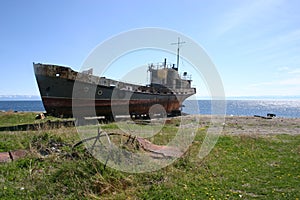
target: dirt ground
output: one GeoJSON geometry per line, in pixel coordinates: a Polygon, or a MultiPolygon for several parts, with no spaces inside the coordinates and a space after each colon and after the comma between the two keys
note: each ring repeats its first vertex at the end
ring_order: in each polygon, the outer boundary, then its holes
{"type": "MultiPolygon", "coordinates": [[[[300,134],[300,118],[279,118],[275,117],[270,119],[265,119],[260,117],[242,116],[225,116],[225,122],[223,125],[223,129],[222,134],[228,134],[232,135],[239,134],[245,134],[249,135],[256,134],[254,135],[281,134],[286,134],[293,135],[300,134]]],[[[211,120],[211,116],[200,116],[200,123],[208,125],[211,120]]]]}

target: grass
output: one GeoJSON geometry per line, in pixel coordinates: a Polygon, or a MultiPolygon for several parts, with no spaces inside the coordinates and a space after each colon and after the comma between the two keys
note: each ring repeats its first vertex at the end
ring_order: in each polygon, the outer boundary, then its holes
{"type": "Polygon", "coordinates": [[[8,126],[12,126],[24,124],[29,124],[40,123],[45,122],[49,120],[53,121],[62,120],[62,119],[49,116],[43,120],[39,119],[36,120],[35,118],[37,114],[38,113],[28,112],[17,112],[19,113],[11,112],[0,112],[0,127],[8,126]]]}
{"type": "MultiPolygon", "coordinates": [[[[176,160],[173,164],[155,172],[139,174],[124,173],[107,167],[91,156],[82,145],[73,150],[71,146],[80,140],[75,128],[63,128],[55,130],[27,131],[19,132],[0,132],[0,152],[18,149],[26,149],[31,152],[24,158],[10,163],[0,163],[0,199],[110,199],[295,199],[300,199],[300,135],[284,135],[248,136],[244,135],[236,136],[221,136],[213,150],[208,156],[201,160],[197,156],[204,137],[206,133],[206,128],[199,129],[192,145],[182,158],[176,160]],[[41,156],[40,152],[53,148],[52,144],[58,145],[59,152],[53,151],[45,156],[41,156]]],[[[177,129],[175,122],[165,126],[152,140],[156,143],[166,143],[165,138],[172,137],[177,129]]],[[[117,126],[113,124],[103,125],[106,130],[114,130],[117,126]]]]}

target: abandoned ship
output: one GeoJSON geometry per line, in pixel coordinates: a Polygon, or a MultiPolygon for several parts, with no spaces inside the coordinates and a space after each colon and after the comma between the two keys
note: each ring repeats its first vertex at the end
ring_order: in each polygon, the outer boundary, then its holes
{"type": "Polygon", "coordinates": [[[147,85],[140,85],[127,83],[93,75],[91,70],[81,72],[77,72],[68,67],[49,64],[33,63],[35,75],[43,103],[46,111],[48,115],[63,117],[74,117],[74,110],[84,116],[90,117],[91,113],[104,117],[109,120],[113,120],[116,115],[129,115],[133,118],[147,117],[151,117],[151,114],[157,114],[163,116],[175,116],[180,115],[183,101],[190,96],[196,93],[196,89],[191,86],[191,78],[185,71],[181,77],[178,71],[178,64],[168,64],[166,59],[161,63],[148,65],[148,70],[150,73],[150,83],[147,85]],[[150,109],[157,104],[160,105],[155,109],[150,109]]]}

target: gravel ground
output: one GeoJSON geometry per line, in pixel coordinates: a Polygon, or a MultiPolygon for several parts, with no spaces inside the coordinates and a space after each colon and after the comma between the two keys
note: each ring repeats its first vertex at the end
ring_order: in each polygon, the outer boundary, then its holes
{"type": "MultiPolygon", "coordinates": [[[[293,135],[300,134],[300,118],[277,118],[277,117],[269,119],[265,119],[260,117],[238,116],[225,116],[225,123],[221,125],[223,125],[223,129],[222,134],[228,134],[233,135],[237,134],[256,135],[279,134],[286,134],[293,135]]],[[[200,116],[200,124],[205,125],[209,125],[211,120],[211,116],[200,116]]]]}

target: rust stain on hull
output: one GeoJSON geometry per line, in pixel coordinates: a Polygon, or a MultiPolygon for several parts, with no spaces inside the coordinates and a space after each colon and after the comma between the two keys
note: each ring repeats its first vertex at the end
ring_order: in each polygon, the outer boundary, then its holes
{"type": "Polygon", "coordinates": [[[159,102],[151,100],[106,100],[94,100],[84,99],[80,100],[76,99],[76,100],[71,99],[53,98],[44,97],[42,98],[46,111],[50,113],[55,113],[56,116],[69,117],[73,117],[73,109],[79,112],[84,116],[90,116],[94,114],[94,113],[98,116],[104,116],[113,115],[113,113],[121,115],[124,114],[148,114],[151,106],[158,104],[164,107],[166,112],[170,113],[173,111],[178,109],[180,105],[180,102],[175,100],[171,101],[161,101],[159,102]]]}
{"type": "Polygon", "coordinates": [[[71,117],[75,115],[74,111],[81,116],[109,116],[126,114],[133,115],[149,115],[149,111],[154,105],[159,104],[164,110],[166,114],[179,113],[183,101],[188,97],[196,93],[196,89],[191,87],[191,80],[182,79],[174,68],[154,68],[154,65],[148,66],[151,73],[151,84],[146,86],[136,85],[96,76],[92,75],[91,70],[87,72],[77,72],[68,67],[54,65],[34,64],[34,70],[44,106],[48,114],[63,117],[71,117]],[[164,76],[160,76],[163,71],[164,76]]]}

